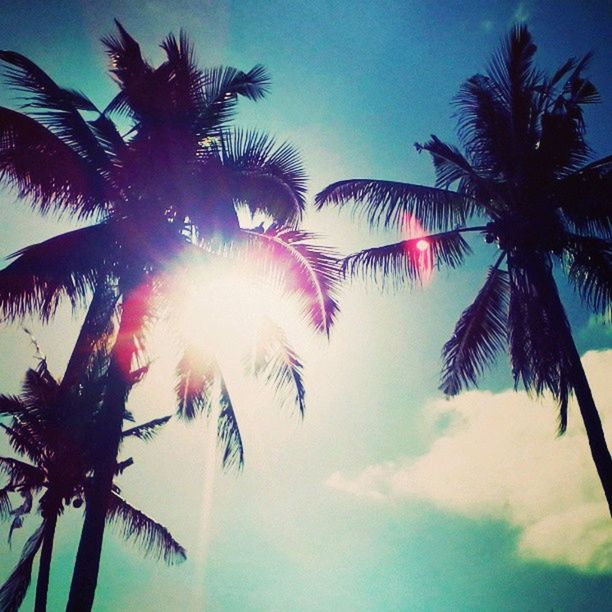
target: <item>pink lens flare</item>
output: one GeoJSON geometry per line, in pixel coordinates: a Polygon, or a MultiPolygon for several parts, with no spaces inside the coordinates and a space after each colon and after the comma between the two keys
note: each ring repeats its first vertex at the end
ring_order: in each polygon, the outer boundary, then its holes
{"type": "Polygon", "coordinates": [[[419,271],[419,279],[422,285],[430,284],[433,274],[434,263],[432,247],[429,240],[423,238],[427,233],[419,221],[415,216],[406,213],[404,216],[403,229],[404,240],[409,240],[410,242],[406,244],[406,256],[415,264],[419,271]]]}
{"type": "Polygon", "coordinates": [[[419,251],[424,252],[428,250],[430,245],[428,241],[424,239],[420,239],[416,244],[416,247],[419,251]]]}

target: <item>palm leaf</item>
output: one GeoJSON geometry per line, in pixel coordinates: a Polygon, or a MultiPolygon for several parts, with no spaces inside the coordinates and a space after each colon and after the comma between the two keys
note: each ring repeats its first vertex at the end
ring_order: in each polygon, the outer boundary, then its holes
{"type": "Polygon", "coordinates": [[[42,544],[44,537],[45,521],[41,525],[27,541],[25,545],[20,559],[17,565],[9,577],[0,589],[0,609],[6,612],[17,612],[23,601],[30,583],[33,563],[35,557],[42,544]]]}
{"type": "Polygon", "coordinates": [[[253,370],[255,374],[264,376],[266,381],[273,386],[275,392],[285,398],[290,398],[303,417],[305,409],[305,388],[303,380],[303,366],[297,354],[289,344],[283,329],[268,319],[261,327],[259,331],[254,354],[253,370]]]}
{"type": "Polygon", "coordinates": [[[104,180],[98,171],[67,144],[33,118],[12,110],[0,107],[0,178],[16,188],[20,197],[29,200],[41,213],[71,211],[84,218],[104,208],[107,202],[113,199],[111,187],[104,180]]]}
{"type": "Polygon", "coordinates": [[[353,216],[364,217],[368,223],[375,227],[403,229],[415,219],[427,230],[447,229],[464,223],[473,203],[464,196],[449,190],[389,181],[362,179],[352,179],[333,183],[317,194],[315,201],[318,209],[329,204],[339,206],[352,203],[351,211],[353,216]]]}
{"type": "Polygon", "coordinates": [[[3,521],[9,518],[12,514],[12,505],[9,494],[13,491],[10,485],[0,489],[0,521],[3,521]]]}
{"type": "Polygon", "coordinates": [[[306,180],[305,172],[298,151],[287,143],[277,145],[274,139],[258,132],[236,130],[231,132],[224,132],[219,141],[213,141],[208,146],[204,158],[207,162],[203,167],[204,174],[211,161],[220,163],[225,176],[227,194],[226,199],[245,204],[253,214],[261,212],[267,215],[279,225],[294,225],[301,219],[305,204],[306,180]]]}
{"type": "Polygon", "coordinates": [[[111,63],[111,71],[119,84],[124,88],[129,88],[140,83],[144,76],[149,75],[152,70],[142,57],[139,45],[128,33],[123,27],[119,21],[115,19],[115,23],[119,32],[119,36],[108,35],[102,38],[102,42],[105,47],[111,63]]]}
{"type": "Polygon", "coordinates": [[[20,414],[26,409],[24,403],[19,396],[12,396],[0,394],[0,416],[10,416],[20,414]]]}
{"type": "Polygon", "coordinates": [[[38,490],[43,486],[45,479],[45,475],[42,469],[16,459],[7,457],[0,457],[0,471],[9,476],[9,483],[8,487],[13,491],[23,489],[38,490]]]}
{"type": "Polygon", "coordinates": [[[422,283],[431,273],[434,268],[439,268],[443,265],[455,268],[461,264],[466,254],[470,253],[471,249],[459,231],[450,231],[401,241],[393,244],[366,249],[346,257],[343,263],[343,272],[350,276],[373,280],[385,288],[389,282],[393,286],[404,283],[422,283]]]}
{"type": "Polygon", "coordinates": [[[9,256],[15,260],[0,272],[0,309],[7,317],[14,318],[24,317],[33,311],[38,311],[43,319],[47,320],[54,314],[61,299],[66,297],[74,308],[83,303],[87,295],[95,285],[113,244],[113,225],[103,223],[64,233],[43,242],[26,247],[9,256]]]}
{"type": "Polygon", "coordinates": [[[566,234],[566,244],[565,248],[566,260],[566,269],[568,277],[578,292],[583,301],[596,313],[610,316],[612,301],[612,242],[608,240],[571,234],[566,234]]]}
{"type": "Polygon", "coordinates": [[[224,379],[220,376],[220,393],[219,398],[220,410],[217,423],[217,433],[218,443],[222,451],[222,465],[224,469],[236,468],[238,470],[242,469],[244,462],[244,449],[242,440],[231,398],[227,389],[224,379]]]}
{"type": "Polygon", "coordinates": [[[571,358],[566,347],[559,338],[569,337],[571,331],[567,317],[560,305],[560,313],[553,311],[550,304],[556,303],[560,304],[557,289],[550,271],[545,263],[534,258],[528,265],[518,266],[509,257],[510,287],[510,294],[508,316],[509,329],[508,334],[515,386],[521,381],[527,390],[533,390],[539,395],[548,390],[559,401],[560,411],[560,432],[564,432],[567,421],[567,402],[572,389],[571,358]],[[566,332],[560,333],[564,327],[566,332]]]}
{"type": "Polygon", "coordinates": [[[131,436],[144,441],[150,441],[156,436],[159,431],[173,416],[170,415],[155,419],[148,422],[123,431],[122,436],[124,439],[131,436]]]}
{"type": "Polygon", "coordinates": [[[143,552],[145,556],[153,556],[156,560],[163,559],[168,564],[173,564],[184,561],[186,557],[185,549],[173,538],[167,528],[131,505],[116,493],[111,493],[107,516],[107,521],[117,526],[123,538],[136,544],[143,552]]]}
{"type": "Polygon", "coordinates": [[[249,236],[252,247],[246,251],[246,255],[257,260],[262,265],[262,273],[276,278],[281,281],[282,287],[289,294],[297,295],[303,305],[303,310],[309,322],[315,330],[328,334],[339,308],[336,296],[339,289],[340,274],[338,257],[332,249],[313,243],[314,236],[306,232],[284,228],[276,228],[272,226],[262,233],[254,231],[242,230],[249,236]]]}
{"type": "Polygon", "coordinates": [[[8,426],[0,422],[0,428],[4,429],[7,434],[8,439],[11,446],[19,455],[25,455],[34,463],[38,463],[42,459],[44,451],[38,432],[32,431],[27,427],[21,427],[19,421],[15,421],[13,426],[8,426]]]}
{"type": "Polygon", "coordinates": [[[177,382],[175,388],[178,402],[177,411],[179,417],[188,420],[194,419],[196,415],[200,413],[209,414],[211,407],[213,385],[218,375],[218,365],[213,356],[192,346],[186,349],[184,354],[177,366],[177,382]]]}
{"type": "Polygon", "coordinates": [[[447,395],[455,395],[471,384],[476,384],[485,367],[493,362],[496,356],[506,345],[506,331],[509,290],[508,273],[499,269],[501,258],[496,265],[491,267],[485,283],[474,301],[462,314],[456,326],[452,337],[444,346],[442,352],[443,360],[441,390],[447,395]]]}
{"type": "Polygon", "coordinates": [[[598,160],[573,173],[569,174],[556,183],[553,188],[552,203],[561,208],[566,219],[580,232],[584,232],[605,237],[612,238],[612,209],[610,202],[612,191],[612,155],[598,160]]]}
{"type": "Polygon", "coordinates": [[[264,97],[268,89],[270,81],[264,66],[257,65],[246,73],[232,67],[220,67],[202,70],[201,75],[203,100],[199,112],[195,129],[200,138],[218,134],[219,129],[227,123],[234,115],[239,95],[255,101],[264,97]]]}
{"type": "Polygon", "coordinates": [[[45,125],[84,160],[100,172],[108,167],[109,161],[103,148],[78,110],[97,111],[95,105],[81,93],[59,87],[46,73],[33,62],[21,54],[8,51],[0,51],[0,59],[11,66],[5,71],[8,84],[26,94],[27,108],[33,109],[32,114],[45,125]]]}
{"type": "Polygon", "coordinates": [[[448,189],[453,183],[457,183],[457,192],[465,197],[464,204],[464,219],[462,224],[473,215],[480,213],[493,212],[495,203],[499,196],[495,183],[491,182],[480,176],[458,149],[439,140],[436,136],[432,135],[431,140],[421,145],[416,145],[418,151],[425,150],[429,152],[432,157],[436,174],[436,187],[448,189]]]}

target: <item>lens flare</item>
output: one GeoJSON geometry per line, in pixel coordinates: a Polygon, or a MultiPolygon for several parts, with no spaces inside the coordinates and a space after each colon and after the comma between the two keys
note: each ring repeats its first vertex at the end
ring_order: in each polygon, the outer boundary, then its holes
{"type": "Polygon", "coordinates": [[[418,277],[422,285],[431,283],[434,265],[433,254],[430,241],[424,237],[427,233],[415,216],[406,213],[404,216],[403,229],[403,238],[407,241],[405,251],[406,255],[409,259],[414,267],[418,270],[418,277]]]}

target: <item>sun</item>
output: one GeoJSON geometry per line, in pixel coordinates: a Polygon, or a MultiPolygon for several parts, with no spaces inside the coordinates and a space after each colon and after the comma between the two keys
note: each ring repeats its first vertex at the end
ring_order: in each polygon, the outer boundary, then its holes
{"type": "Polygon", "coordinates": [[[267,278],[261,274],[261,266],[251,258],[221,253],[210,257],[194,257],[189,261],[181,261],[181,273],[176,278],[172,296],[174,324],[184,342],[213,353],[220,362],[234,362],[240,359],[254,347],[258,335],[270,320],[284,329],[288,336],[299,342],[306,338],[305,323],[301,320],[299,300],[285,293],[278,278],[267,278]]]}

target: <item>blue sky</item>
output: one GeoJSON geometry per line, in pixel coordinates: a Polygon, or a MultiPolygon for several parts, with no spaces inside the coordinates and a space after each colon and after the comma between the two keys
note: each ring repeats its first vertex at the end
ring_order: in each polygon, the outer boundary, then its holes
{"type": "MultiPolygon", "coordinates": [[[[137,462],[123,477],[123,492],[134,504],[162,520],[188,549],[189,561],[172,569],[145,559],[110,531],[106,541],[95,610],[407,611],[412,610],[600,610],[612,596],[612,533],[575,408],[566,437],[556,438],[554,405],[509,391],[511,380],[503,359],[477,390],[446,402],[437,390],[440,350],[458,316],[482,282],[491,254],[479,245],[463,270],[437,274],[427,289],[384,294],[356,282],[342,292],[342,312],[329,343],[298,330],[290,330],[306,364],[307,412],[304,422],[239,376],[234,385],[246,446],[246,468],[239,477],[219,474],[204,423],[173,425],[148,447],[125,449],[137,462]]],[[[596,51],[590,73],[604,100],[588,112],[587,121],[595,154],[610,153],[612,12],[605,2],[348,2],[206,1],[126,3],[112,0],[104,4],[84,2],[14,2],[3,11],[0,46],[32,57],[62,84],[84,90],[102,106],[114,94],[99,39],[112,30],[114,16],[141,42],[148,57],[159,58],[157,45],[168,32],[185,28],[195,42],[202,65],[231,64],[246,70],[258,62],[268,67],[274,84],[266,101],[242,104],[236,123],[265,130],[300,147],[310,178],[310,194],[341,178],[369,177],[431,183],[431,162],[412,147],[432,134],[453,141],[452,99],[462,81],[485,67],[490,55],[515,20],[526,20],[536,39],[540,67],[552,71],[569,56],[596,51]]],[[[581,309],[570,290],[562,291],[608,435],[612,438],[609,381],[612,341],[610,332],[581,309]]],[[[0,194],[0,257],[68,227],[68,221],[40,220],[9,193],[0,194]]],[[[172,412],[172,355],[158,339],[153,372],[130,398],[130,407],[141,420],[172,412]]],[[[333,211],[309,212],[306,224],[345,251],[382,242],[390,236],[375,235],[333,211]]],[[[74,510],[63,517],[51,581],[50,610],[63,608],[82,517],[74,510]]],[[[15,392],[34,351],[17,327],[0,327],[0,391],[15,392]]],[[[49,326],[31,325],[60,375],[78,328],[78,318],[63,310],[49,326]]],[[[1,543],[0,581],[7,575],[36,519],[30,516],[11,551],[1,543]]],[[[0,104],[14,104],[5,90],[0,88],[0,104]]]]}

